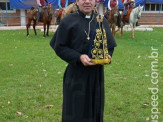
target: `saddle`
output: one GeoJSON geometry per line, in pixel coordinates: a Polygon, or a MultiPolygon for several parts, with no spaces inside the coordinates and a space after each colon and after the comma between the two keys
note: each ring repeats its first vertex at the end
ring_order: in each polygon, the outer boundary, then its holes
{"type": "MultiPolygon", "coordinates": [[[[129,18],[132,10],[134,8],[129,8],[129,9],[125,17],[125,22],[129,23],[127,22],[129,22],[129,18]]],[[[123,11],[121,15],[121,20],[123,20],[123,11]]]]}
{"type": "Polygon", "coordinates": [[[37,8],[32,7],[31,9],[27,10],[27,16],[28,14],[33,16],[33,19],[36,19],[37,17],[37,10],[38,12],[37,8]]]}

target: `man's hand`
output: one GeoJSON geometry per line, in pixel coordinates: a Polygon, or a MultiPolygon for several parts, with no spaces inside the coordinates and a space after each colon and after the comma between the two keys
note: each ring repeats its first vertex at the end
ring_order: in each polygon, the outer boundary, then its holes
{"type": "Polygon", "coordinates": [[[80,56],[80,60],[84,66],[89,66],[96,65],[90,61],[92,60],[87,56],[89,55],[83,54],[80,56]]]}
{"type": "Polygon", "coordinates": [[[108,57],[110,60],[112,58],[109,54],[108,57]]]}

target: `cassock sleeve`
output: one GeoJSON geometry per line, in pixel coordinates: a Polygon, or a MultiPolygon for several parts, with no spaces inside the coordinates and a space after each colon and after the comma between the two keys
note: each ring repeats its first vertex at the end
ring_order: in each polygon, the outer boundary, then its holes
{"type": "Polygon", "coordinates": [[[76,65],[74,64],[78,64],[76,63],[80,62],[80,56],[81,54],[77,51],[73,49],[73,47],[70,48],[69,43],[71,43],[70,36],[74,36],[71,33],[71,28],[72,30],[71,26],[67,25],[65,21],[63,22],[61,22],[51,41],[50,43],[51,47],[55,50],[56,54],[62,59],[68,63],[76,65]]]}

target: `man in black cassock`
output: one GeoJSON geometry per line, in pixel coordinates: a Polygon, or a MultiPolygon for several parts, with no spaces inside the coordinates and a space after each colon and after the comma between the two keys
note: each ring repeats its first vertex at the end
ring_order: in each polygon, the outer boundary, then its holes
{"type": "MultiPolygon", "coordinates": [[[[63,103],[62,118],[62,122],[103,122],[104,102],[104,69],[103,65],[97,65],[93,63],[88,55],[90,48],[90,43],[93,39],[93,35],[95,32],[95,26],[97,23],[96,14],[92,11],[95,5],[95,0],[77,0],[77,4],[79,8],[78,11],[69,15],[62,20],[50,43],[51,46],[59,57],[68,63],[68,65],[64,74],[63,81],[63,103]]],[[[112,35],[106,19],[104,17],[103,21],[103,25],[106,32],[107,41],[107,45],[109,53],[109,57],[111,57],[113,53],[114,49],[116,45],[115,41],[112,35]]]]}

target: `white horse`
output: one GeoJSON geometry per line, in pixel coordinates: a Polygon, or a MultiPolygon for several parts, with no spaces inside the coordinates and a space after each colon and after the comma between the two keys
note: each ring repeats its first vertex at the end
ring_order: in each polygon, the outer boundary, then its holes
{"type": "MultiPolygon", "coordinates": [[[[132,38],[134,38],[135,37],[134,32],[135,26],[136,28],[136,23],[137,23],[141,16],[141,14],[143,10],[143,7],[145,6],[140,6],[139,4],[139,6],[133,9],[130,14],[129,21],[129,25],[130,25],[132,30],[131,37],[132,38]]],[[[123,26],[121,26],[121,34],[123,34],[123,26]]]]}
{"type": "Polygon", "coordinates": [[[134,38],[134,30],[136,26],[136,24],[140,18],[141,16],[141,14],[143,10],[143,6],[138,5],[140,6],[136,8],[132,10],[132,11],[129,18],[129,25],[131,26],[132,30],[131,38],[134,38]]]}

